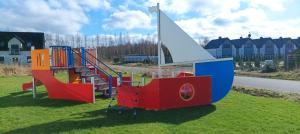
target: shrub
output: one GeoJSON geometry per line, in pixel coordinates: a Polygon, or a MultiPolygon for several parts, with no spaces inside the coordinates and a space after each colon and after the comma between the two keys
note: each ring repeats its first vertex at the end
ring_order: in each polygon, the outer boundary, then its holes
{"type": "Polygon", "coordinates": [[[261,72],[264,73],[276,72],[277,70],[277,69],[274,63],[272,62],[274,61],[268,60],[264,62],[266,63],[265,64],[261,72]]]}
{"type": "Polygon", "coordinates": [[[254,64],[256,68],[260,68],[260,60],[255,60],[254,64]]]}
{"type": "Polygon", "coordinates": [[[30,75],[31,73],[31,68],[29,66],[25,66],[11,65],[5,65],[1,64],[0,67],[0,76],[10,76],[25,75],[30,75]]]}
{"type": "Polygon", "coordinates": [[[115,63],[115,64],[120,62],[120,58],[113,58],[113,63],[115,63]]]}

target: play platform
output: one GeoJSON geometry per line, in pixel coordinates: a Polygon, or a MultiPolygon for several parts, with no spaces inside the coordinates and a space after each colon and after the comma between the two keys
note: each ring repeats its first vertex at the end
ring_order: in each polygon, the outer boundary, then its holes
{"type": "Polygon", "coordinates": [[[24,91],[32,89],[34,98],[36,95],[36,86],[43,85],[47,88],[48,96],[51,99],[55,99],[72,100],[91,103],[91,102],[95,102],[95,92],[101,92],[103,97],[109,98],[115,93],[115,89],[118,84],[120,84],[123,79],[129,81],[130,81],[130,77],[122,77],[122,73],[117,72],[108,66],[103,62],[97,58],[97,54],[96,49],[74,48],[67,46],[52,46],[47,49],[36,49],[31,51],[32,61],[32,82],[24,83],[22,87],[24,91]],[[66,71],[68,75],[67,83],[62,82],[58,80],[54,76],[56,72],[62,71],[62,70],[66,71]]]}

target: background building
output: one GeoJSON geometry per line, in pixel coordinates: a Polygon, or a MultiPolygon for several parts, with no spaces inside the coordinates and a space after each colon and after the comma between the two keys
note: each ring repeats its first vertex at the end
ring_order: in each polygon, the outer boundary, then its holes
{"type": "Polygon", "coordinates": [[[287,38],[283,38],[281,37],[277,39],[267,38],[260,37],[259,39],[252,39],[250,34],[247,38],[242,38],[230,40],[229,38],[224,38],[220,37],[217,39],[211,40],[205,47],[205,49],[213,55],[214,57],[219,58],[231,57],[244,59],[245,60],[253,60],[258,58],[262,60],[271,60],[277,58],[283,58],[298,48],[300,48],[300,37],[296,39],[287,38]]]}
{"type": "Polygon", "coordinates": [[[158,58],[156,57],[158,56],[154,56],[140,55],[127,55],[123,57],[123,62],[126,63],[157,63],[158,58]]]}
{"type": "Polygon", "coordinates": [[[33,46],[37,49],[41,49],[44,48],[44,33],[23,32],[22,32],[0,32],[0,64],[17,64],[21,65],[30,63],[31,62],[31,58],[30,54],[31,46],[33,46]]]}

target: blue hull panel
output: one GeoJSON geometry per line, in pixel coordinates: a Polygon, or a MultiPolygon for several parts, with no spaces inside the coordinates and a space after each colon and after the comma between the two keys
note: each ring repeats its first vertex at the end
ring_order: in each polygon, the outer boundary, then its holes
{"type": "Polygon", "coordinates": [[[225,97],[230,90],[231,89],[234,77],[234,67],[233,60],[231,59],[228,60],[212,61],[205,62],[195,63],[195,75],[198,76],[208,75],[212,77],[212,101],[215,102],[219,101],[220,100],[225,97]]]}

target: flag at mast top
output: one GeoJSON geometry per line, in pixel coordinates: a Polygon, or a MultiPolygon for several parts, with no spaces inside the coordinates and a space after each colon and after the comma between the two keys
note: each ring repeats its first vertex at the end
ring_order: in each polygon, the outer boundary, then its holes
{"type": "Polygon", "coordinates": [[[158,36],[158,60],[159,66],[161,65],[165,65],[182,64],[193,63],[197,61],[203,61],[214,60],[215,58],[208,52],[183,30],[172,20],[163,12],[159,9],[159,3],[155,6],[149,7],[149,11],[152,12],[156,12],[157,14],[158,36]],[[173,63],[169,64],[171,63],[166,64],[161,62],[161,60],[164,55],[161,55],[161,47],[162,43],[168,49],[171,55],[173,62],[173,63]]]}
{"type": "Polygon", "coordinates": [[[158,12],[159,8],[159,4],[158,2],[156,6],[154,6],[148,7],[149,12],[152,12],[150,13],[154,12],[158,12]]]}

